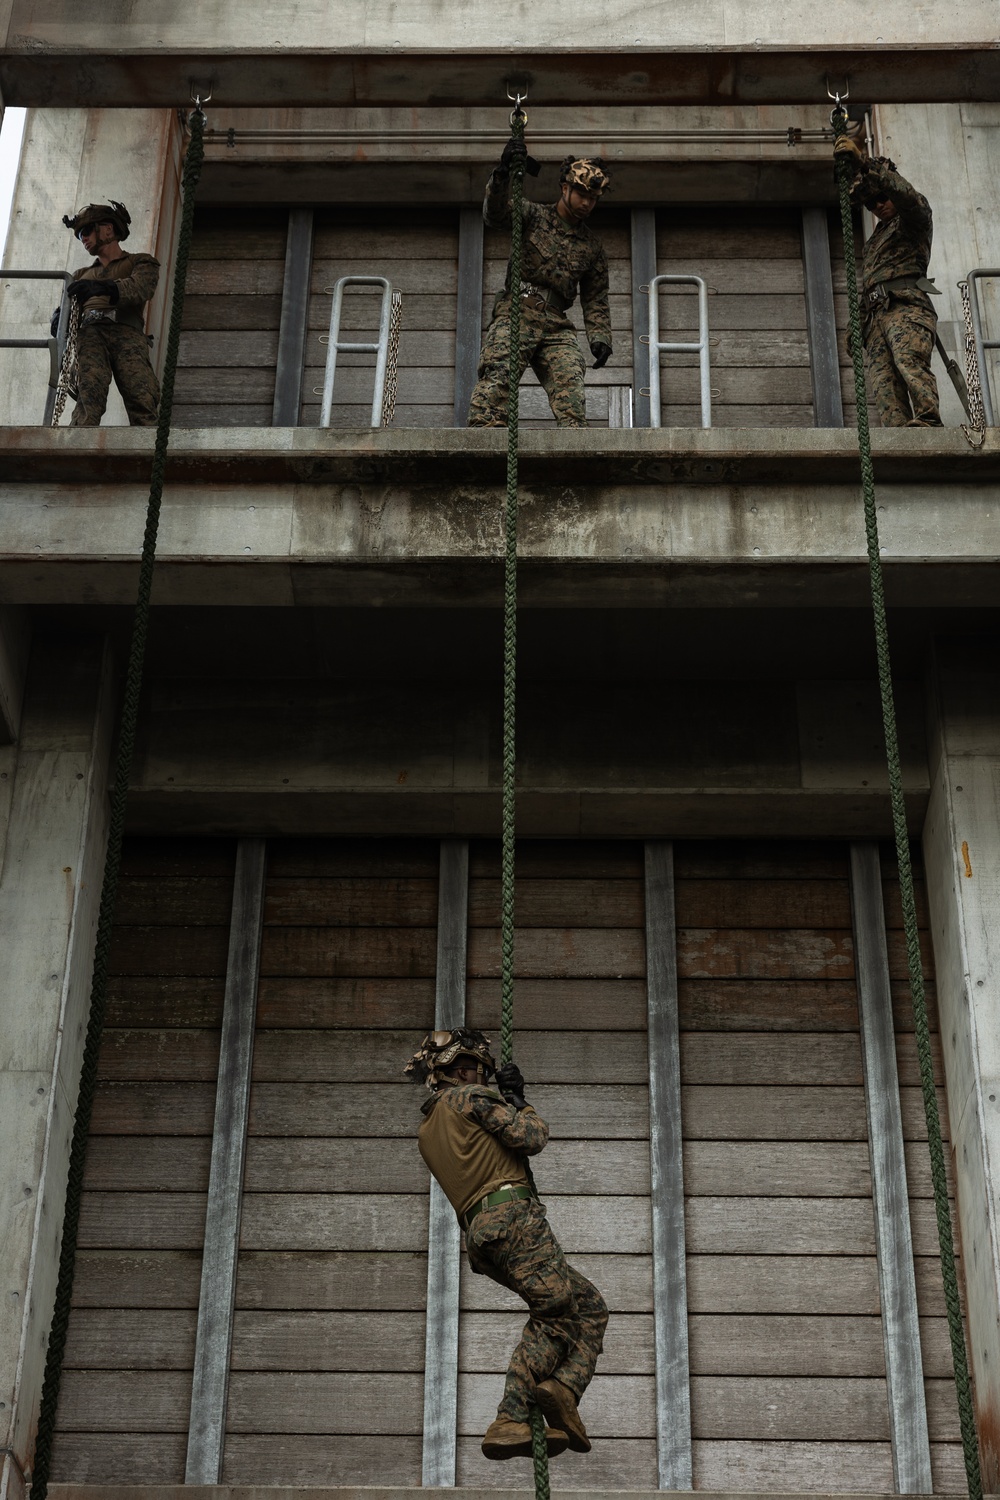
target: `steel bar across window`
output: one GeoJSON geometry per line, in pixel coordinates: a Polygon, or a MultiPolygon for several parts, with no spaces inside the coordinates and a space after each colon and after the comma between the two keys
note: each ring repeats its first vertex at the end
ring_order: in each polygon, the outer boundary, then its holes
{"type": "Polygon", "coordinates": [[[339,278],[332,288],[333,298],[329,328],[327,357],[322,395],[320,427],[329,428],[331,421],[334,385],[338,353],[376,353],[376,360],[371,422],[373,428],[381,426],[386,381],[393,289],[387,278],[375,276],[351,275],[339,278]],[[346,342],[340,340],[340,328],[344,291],[349,286],[377,286],[382,288],[379,336],[377,342],[346,342]]]}
{"type": "Polygon", "coordinates": [[[649,308],[649,381],[650,425],[658,429],[662,424],[660,366],[660,358],[663,353],[697,353],[699,357],[700,379],[701,423],[703,428],[711,428],[711,397],[707,285],[703,278],[689,274],[664,274],[653,277],[648,286],[649,308]],[[659,317],[659,290],[662,285],[690,284],[696,287],[698,296],[699,333],[698,342],[661,340],[659,317]]]}

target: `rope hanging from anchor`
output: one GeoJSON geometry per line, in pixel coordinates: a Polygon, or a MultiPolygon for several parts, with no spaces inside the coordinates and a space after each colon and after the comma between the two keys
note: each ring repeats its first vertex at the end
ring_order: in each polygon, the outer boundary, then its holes
{"type": "MultiPolygon", "coordinates": [[[[516,726],[517,547],[519,378],[521,304],[522,222],[524,158],[515,158],[511,165],[511,209],[512,237],[510,273],[508,436],[506,473],[503,662],[502,834],[501,888],[501,1065],[512,1061],[514,1021],[514,947],[516,726]]],[[[549,1473],[544,1418],[537,1403],[530,1410],[536,1500],[550,1500],[549,1473]]],[[[522,107],[523,97],[518,93],[510,120],[512,137],[523,140],[527,116],[522,107]]]]}
{"type": "Polygon", "coordinates": [[[161,398],[153,456],[137,594],[110,805],[109,830],[97,930],[90,1004],[78,1100],[71,1139],[66,1199],[54,1309],[48,1342],[31,1487],[32,1500],[46,1500],[50,1475],[52,1446],[72,1297],[86,1155],[106,1005],[111,943],[124,831],[126,801],[135,745],[157,536],[169,438],[185,286],[193,232],[194,200],[203,162],[205,117],[199,99],[189,121],[190,136],[182,176],[183,205],[175,263],[175,280],[165,352],[161,398]]]}
{"type": "MultiPolygon", "coordinates": [[[[982,1479],[957,1275],[940,1117],[936,1092],[919,939],[894,700],[868,416],[854,228],[850,195],[851,168],[843,157],[837,157],[836,168],[844,243],[851,348],[853,359],[858,436],[871,595],[893,827],[899,875],[912,1006],[930,1156],[937,1227],[969,1498],[983,1500],[982,1479]]],[[[838,92],[831,120],[837,140],[847,132],[848,118],[838,92]]]]}

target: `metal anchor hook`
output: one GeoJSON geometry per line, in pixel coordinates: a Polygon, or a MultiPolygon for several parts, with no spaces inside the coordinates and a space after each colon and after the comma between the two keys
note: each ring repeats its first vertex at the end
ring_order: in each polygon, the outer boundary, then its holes
{"type": "Polygon", "coordinates": [[[850,84],[849,77],[845,77],[843,91],[831,89],[828,75],[825,80],[828,98],[834,101],[835,107],[831,114],[831,125],[835,122],[837,116],[842,116],[846,118],[847,112],[844,106],[850,95],[850,84]]]}
{"type": "Polygon", "coordinates": [[[203,105],[211,101],[213,97],[212,85],[208,85],[208,92],[203,94],[201,91],[202,86],[191,82],[190,86],[191,90],[190,97],[190,101],[194,107],[194,111],[204,117],[204,112],[203,105]]]}
{"type": "Polygon", "coordinates": [[[507,97],[516,105],[510,116],[510,122],[513,127],[516,120],[521,119],[526,125],[528,117],[527,113],[522,107],[523,103],[527,101],[528,96],[526,92],[523,94],[516,90],[513,94],[508,85],[507,90],[507,97]]]}

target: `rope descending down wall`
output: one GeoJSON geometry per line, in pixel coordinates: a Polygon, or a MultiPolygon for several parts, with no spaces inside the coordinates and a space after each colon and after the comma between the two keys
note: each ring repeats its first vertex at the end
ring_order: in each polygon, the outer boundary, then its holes
{"type": "Polygon", "coordinates": [[[168,445],[184,295],[193,232],[194,200],[203,162],[205,117],[198,105],[189,118],[190,137],[182,177],[182,212],[174,272],[175,276],[139,576],[110,806],[109,831],[97,930],[90,1005],[78,1099],[71,1141],[66,1200],[55,1301],[48,1343],[31,1486],[32,1500],[47,1500],[52,1447],[73,1288],[84,1171],[106,1005],[110,953],[125,821],[125,809],[136,735],[158,527],[168,445]]]}
{"type": "MultiPolygon", "coordinates": [[[[505,516],[502,807],[501,933],[502,945],[501,990],[501,1066],[512,1060],[514,1020],[514,952],[516,717],[517,557],[518,463],[523,179],[524,156],[511,162],[511,200],[512,242],[510,262],[509,366],[507,473],[505,516]]],[[[532,1446],[536,1500],[549,1500],[550,1492],[545,1420],[537,1403],[531,1407],[532,1446]]],[[[519,97],[511,118],[512,136],[523,141],[526,118],[519,97]]]]}
{"type": "MultiPolygon", "coordinates": [[[[983,1500],[982,1479],[957,1276],[939,1109],[936,1092],[921,958],[895,710],[865,382],[861,320],[856,265],[856,249],[850,192],[852,167],[843,156],[837,156],[836,165],[845,253],[850,335],[853,358],[858,438],[878,671],[893,826],[900,884],[909,977],[923,1100],[926,1119],[941,1262],[968,1489],[970,1500],[983,1500]]],[[[847,132],[847,117],[839,100],[831,118],[837,139],[847,132]]]]}

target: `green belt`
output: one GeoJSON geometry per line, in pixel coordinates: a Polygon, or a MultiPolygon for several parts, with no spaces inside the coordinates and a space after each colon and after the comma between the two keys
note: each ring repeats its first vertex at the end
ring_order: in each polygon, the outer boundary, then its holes
{"type": "Polygon", "coordinates": [[[468,1229],[473,1219],[483,1210],[497,1206],[506,1202],[533,1197],[530,1187],[526,1185],[504,1187],[486,1195],[471,1206],[462,1217],[461,1225],[464,1230],[468,1229]]]}

